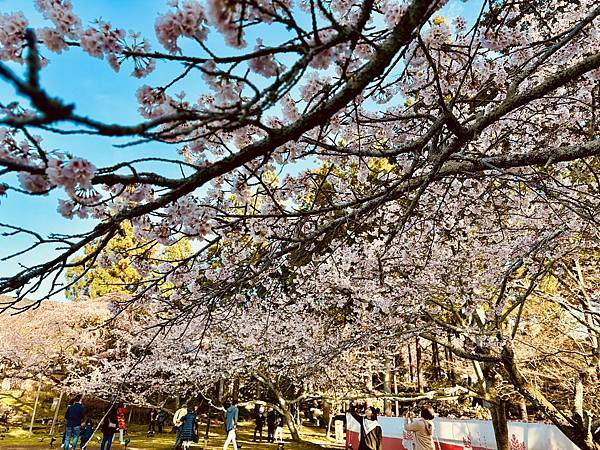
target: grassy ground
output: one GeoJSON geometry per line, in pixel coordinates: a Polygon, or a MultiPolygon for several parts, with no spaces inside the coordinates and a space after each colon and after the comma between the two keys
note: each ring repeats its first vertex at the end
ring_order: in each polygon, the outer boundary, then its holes
{"type": "MultiPolygon", "coordinates": [[[[18,429],[0,435],[0,450],[17,450],[50,449],[50,438],[40,430],[30,438],[26,430],[18,429]]],[[[328,440],[324,435],[324,430],[302,427],[302,436],[305,441],[300,443],[289,442],[289,434],[284,432],[285,450],[307,450],[342,449],[343,445],[335,444],[333,440],[328,440]]],[[[167,433],[150,438],[146,437],[145,428],[134,427],[127,436],[132,440],[126,449],[133,450],[160,449],[165,450],[173,448],[175,434],[167,433]]],[[[264,442],[252,442],[253,423],[242,423],[238,430],[238,444],[241,444],[241,448],[247,450],[263,450],[276,449],[277,445],[264,442]]],[[[213,450],[222,449],[225,437],[221,425],[216,423],[211,425],[207,450],[213,450]]],[[[202,449],[205,429],[205,423],[201,428],[201,438],[200,443],[191,445],[193,449],[202,449]]],[[[115,441],[112,446],[111,450],[124,450],[124,446],[115,441]]],[[[95,441],[87,448],[94,449],[99,449],[99,443],[95,441]]],[[[60,443],[54,443],[53,449],[59,449],[60,443]]]]}

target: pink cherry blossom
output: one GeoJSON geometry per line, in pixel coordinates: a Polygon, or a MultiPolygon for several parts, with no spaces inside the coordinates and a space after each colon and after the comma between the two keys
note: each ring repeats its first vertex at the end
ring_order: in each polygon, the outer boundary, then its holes
{"type": "Polygon", "coordinates": [[[176,11],[166,13],[158,17],[155,23],[155,33],[160,43],[171,53],[176,53],[180,50],[177,44],[177,40],[181,36],[205,40],[208,32],[206,25],[207,22],[204,10],[197,0],[185,0],[181,7],[176,4],[176,11]]]}
{"type": "Polygon", "coordinates": [[[394,27],[397,24],[407,11],[407,7],[406,3],[395,0],[387,0],[384,4],[384,9],[383,7],[385,21],[390,28],[394,27]]]}
{"type": "Polygon", "coordinates": [[[74,210],[76,206],[75,202],[68,200],[59,199],[59,202],[57,210],[61,216],[66,217],[64,218],[72,219],[74,216],[74,210]]]}
{"type": "Polygon", "coordinates": [[[48,182],[45,176],[35,174],[31,174],[27,172],[19,172],[19,180],[23,189],[29,192],[34,193],[43,193],[49,190],[51,186],[48,182]]]}
{"type": "MultiPolygon", "coordinates": [[[[81,20],[72,12],[72,4],[70,0],[36,0],[36,8],[43,13],[44,18],[49,19],[53,22],[56,27],[55,33],[61,37],[67,36],[72,39],[76,39],[81,30],[81,20]]],[[[56,43],[57,37],[53,37],[56,43]]]]}
{"type": "MultiPolygon", "coordinates": [[[[255,72],[260,74],[268,78],[276,76],[284,69],[279,66],[272,55],[263,55],[265,56],[256,57],[252,59],[248,62],[248,66],[255,72]]],[[[257,44],[255,48],[255,52],[265,47],[263,46],[262,39],[257,39],[257,44]]]]}
{"type": "Polygon", "coordinates": [[[50,50],[56,53],[61,53],[67,46],[67,45],[62,35],[55,30],[48,28],[44,28],[37,31],[38,37],[43,41],[45,46],[50,50]]]}
{"type": "Polygon", "coordinates": [[[27,26],[28,22],[23,13],[19,12],[18,13],[6,14],[0,14],[0,60],[5,60],[22,62],[22,51],[24,44],[24,33],[27,26]]]}
{"type": "Polygon", "coordinates": [[[245,47],[246,45],[243,32],[235,23],[236,18],[239,14],[240,4],[231,0],[208,0],[209,11],[212,21],[217,28],[224,36],[228,44],[233,47],[240,48],[245,47]]]}
{"type": "Polygon", "coordinates": [[[67,162],[62,169],[62,175],[65,179],[67,183],[77,184],[80,188],[88,189],[92,187],[91,181],[95,173],[95,167],[89,162],[80,158],[73,158],[67,162]]]}

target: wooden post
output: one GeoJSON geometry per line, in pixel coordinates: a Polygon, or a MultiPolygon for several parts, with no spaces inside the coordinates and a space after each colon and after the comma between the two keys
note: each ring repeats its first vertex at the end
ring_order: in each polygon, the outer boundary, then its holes
{"type": "Polygon", "coordinates": [[[30,425],[29,430],[30,437],[33,433],[33,427],[37,410],[37,409],[42,383],[41,378],[38,383],[38,388],[36,394],[34,406],[30,425]]]}
{"type": "Polygon", "coordinates": [[[60,408],[64,392],[62,389],[60,392],[58,403],[55,410],[50,430],[49,435],[51,436],[53,435],[56,422],[60,408]]]}

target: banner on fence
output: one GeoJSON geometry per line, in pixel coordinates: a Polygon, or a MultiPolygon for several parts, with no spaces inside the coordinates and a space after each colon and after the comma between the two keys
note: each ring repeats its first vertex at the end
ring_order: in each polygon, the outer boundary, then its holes
{"type": "MultiPolygon", "coordinates": [[[[496,450],[492,421],[476,420],[456,420],[437,417],[434,421],[434,441],[438,450],[496,450]]],[[[509,437],[511,441],[511,450],[579,450],[556,426],[542,423],[509,422],[509,437]]],[[[383,436],[383,450],[413,450],[414,437],[412,433],[404,430],[405,418],[391,417],[379,417],[378,420],[382,428],[383,436]]],[[[353,449],[358,449],[360,425],[351,415],[347,414],[346,448],[351,444],[353,449]]]]}

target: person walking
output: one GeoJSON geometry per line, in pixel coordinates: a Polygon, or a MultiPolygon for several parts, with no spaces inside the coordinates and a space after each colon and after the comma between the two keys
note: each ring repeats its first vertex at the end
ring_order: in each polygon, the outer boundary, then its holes
{"type": "Polygon", "coordinates": [[[353,411],[349,412],[360,425],[360,436],[359,445],[357,450],[382,450],[382,445],[383,439],[381,427],[377,420],[377,410],[372,406],[366,407],[364,416],[360,415],[353,411]]]}
{"type": "Polygon", "coordinates": [[[196,405],[193,409],[189,410],[186,415],[182,419],[182,423],[180,429],[180,437],[182,444],[183,450],[189,450],[191,442],[198,442],[197,416],[197,412],[198,408],[196,405]]]}
{"type": "Polygon", "coordinates": [[[279,414],[278,413],[276,421],[276,425],[274,439],[275,442],[282,443],[283,441],[283,425],[284,423],[283,416],[279,414]]]}
{"type": "Polygon", "coordinates": [[[277,418],[277,413],[271,406],[268,410],[266,419],[267,425],[267,441],[273,443],[275,439],[275,433],[277,418]]]}
{"type": "Polygon", "coordinates": [[[415,438],[415,450],[435,450],[433,437],[434,431],[434,427],[433,420],[435,416],[435,412],[431,406],[426,405],[421,408],[421,417],[414,420],[411,412],[407,413],[405,420],[405,430],[407,431],[414,432],[415,438]]]}
{"type": "Polygon", "coordinates": [[[123,445],[126,443],[124,438],[127,428],[126,423],[127,405],[120,403],[117,409],[117,421],[119,433],[119,443],[123,445]]]}
{"type": "Polygon", "coordinates": [[[100,450],[110,450],[113,442],[115,433],[117,432],[118,422],[117,406],[113,404],[109,408],[106,412],[103,419],[101,426],[102,437],[100,450]]]}
{"type": "Polygon", "coordinates": [[[82,404],[82,395],[78,395],[73,398],[73,402],[67,409],[65,415],[66,425],[65,436],[63,444],[63,450],[75,449],[79,439],[81,431],[81,423],[85,415],[85,408],[82,404]],[[72,443],[72,447],[70,447],[71,439],[73,439],[72,443]]]}
{"type": "Polygon", "coordinates": [[[237,405],[237,401],[233,399],[229,399],[229,406],[225,412],[225,427],[227,435],[223,448],[225,450],[229,447],[229,443],[232,443],[234,450],[238,450],[237,442],[236,437],[236,430],[238,419],[239,411],[237,405]]]}
{"type": "Polygon", "coordinates": [[[179,449],[182,443],[181,434],[181,427],[183,423],[183,418],[188,414],[187,404],[185,404],[176,411],[173,417],[173,424],[176,435],[175,445],[174,448],[179,449]]]}
{"type": "Polygon", "coordinates": [[[263,430],[265,419],[264,408],[265,407],[261,406],[256,410],[255,417],[255,424],[253,436],[253,441],[257,441],[256,440],[257,431],[259,434],[259,441],[262,442],[263,430]]]}
{"type": "Polygon", "coordinates": [[[156,421],[158,433],[162,435],[163,431],[164,424],[166,420],[166,413],[162,409],[160,410],[159,410],[156,416],[156,421]]]}
{"type": "Polygon", "coordinates": [[[149,436],[154,434],[156,430],[155,431],[156,425],[156,420],[157,412],[155,409],[151,409],[149,413],[148,420],[148,433],[147,433],[149,436]]]}

